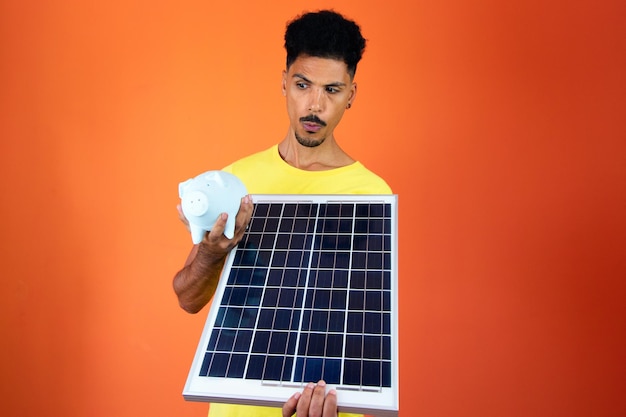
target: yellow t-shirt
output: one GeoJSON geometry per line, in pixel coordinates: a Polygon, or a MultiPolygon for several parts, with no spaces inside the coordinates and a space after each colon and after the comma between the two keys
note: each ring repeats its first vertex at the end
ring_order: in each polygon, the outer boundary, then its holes
{"type": "MultiPolygon", "coordinates": [[[[211,403],[209,411],[209,417],[282,417],[281,410],[277,408],[270,407],[250,406],[215,403],[211,403]]],[[[339,417],[362,417],[362,415],[343,413],[339,413],[339,417]]]]}
{"type": "MultiPolygon", "coordinates": [[[[391,189],[384,180],[369,170],[359,162],[343,167],[322,171],[308,171],[295,168],[284,161],[279,155],[278,146],[274,145],[270,148],[239,160],[222,169],[237,176],[245,185],[250,194],[391,194],[391,189]]],[[[281,412],[278,408],[212,403],[209,410],[209,417],[281,417],[281,412]]],[[[361,415],[343,413],[339,413],[339,417],[356,417],[361,415]]]]}
{"type": "Polygon", "coordinates": [[[391,194],[391,189],[384,180],[369,170],[359,162],[355,162],[347,166],[323,171],[308,171],[295,168],[284,161],[280,156],[277,144],[268,149],[241,159],[222,169],[237,176],[245,185],[250,194],[391,194]]]}

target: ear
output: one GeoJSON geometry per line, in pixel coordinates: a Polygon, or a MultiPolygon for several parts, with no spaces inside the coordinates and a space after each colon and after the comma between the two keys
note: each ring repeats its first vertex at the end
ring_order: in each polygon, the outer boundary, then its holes
{"type": "Polygon", "coordinates": [[[356,83],[352,83],[351,90],[349,95],[348,102],[349,106],[352,106],[354,103],[356,97],[357,91],[357,85],[356,83]]]}
{"type": "Polygon", "coordinates": [[[287,76],[287,72],[288,71],[284,70],[282,72],[282,77],[281,88],[283,96],[286,96],[286,90],[287,76]]]}

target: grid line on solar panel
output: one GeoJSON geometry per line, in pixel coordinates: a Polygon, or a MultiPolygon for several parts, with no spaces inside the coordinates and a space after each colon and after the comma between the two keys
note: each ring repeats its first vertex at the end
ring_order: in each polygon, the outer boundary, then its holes
{"type": "Polygon", "coordinates": [[[262,204],[255,206],[255,214],[248,231],[237,252],[203,363],[201,374],[280,381],[305,381],[323,379],[332,384],[389,387],[391,382],[390,295],[390,219],[385,206],[364,204],[307,204],[262,204]],[[238,336],[239,329],[250,329],[238,336]],[[247,356],[235,352],[247,352],[247,356]]]}

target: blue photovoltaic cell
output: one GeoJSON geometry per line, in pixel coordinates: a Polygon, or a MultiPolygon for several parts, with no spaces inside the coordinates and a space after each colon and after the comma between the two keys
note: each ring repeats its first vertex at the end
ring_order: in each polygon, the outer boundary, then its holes
{"type": "Polygon", "coordinates": [[[200,376],[211,376],[285,382],[305,382],[323,379],[332,385],[354,387],[390,387],[392,383],[391,301],[392,297],[392,206],[384,202],[276,202],[256,202],[252,220],[244,237],[236,249],[200,369],[200,376]]]}

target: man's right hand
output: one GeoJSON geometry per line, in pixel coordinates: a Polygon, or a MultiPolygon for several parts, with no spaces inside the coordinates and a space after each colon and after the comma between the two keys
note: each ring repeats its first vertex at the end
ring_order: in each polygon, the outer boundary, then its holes
{"type": "MultiPolygon", "coordinates": [[[[214,294],[217,286],[226,255],[240,242],[250,221],[253,210],[253,204],[250,196],[245,196],[241,201],[240,207],[236,217],[234,237],[230,240],[224,234],[226,223],[228,216],[224,213],[220,215],[210,232],[206,233],[202,241],[198,244],[193,246],[182,269],[174,276],[173,286],[181,308],[190,313],[197,313],[210,301],[214,294]]],[[[182,212],[178,207],[180,221],[188,228],[189,224],[182,212]]]]}
{"type": "MultiPolygon", "coordinates": [[[[236,217],[234,234],[232,239],[228,239],[224,234],[228,216],[225,212],[221,214],[212,228],[205,236],[200,245],[207,245],[209,253],[220,256],[218,254],[226,255],[241,241],[252,216],[253,208],[252,198],[248,195],[242,198],[239,210],[236,217]]],[[[188,224],[183,215],[184,223],[188,224]]]]}

